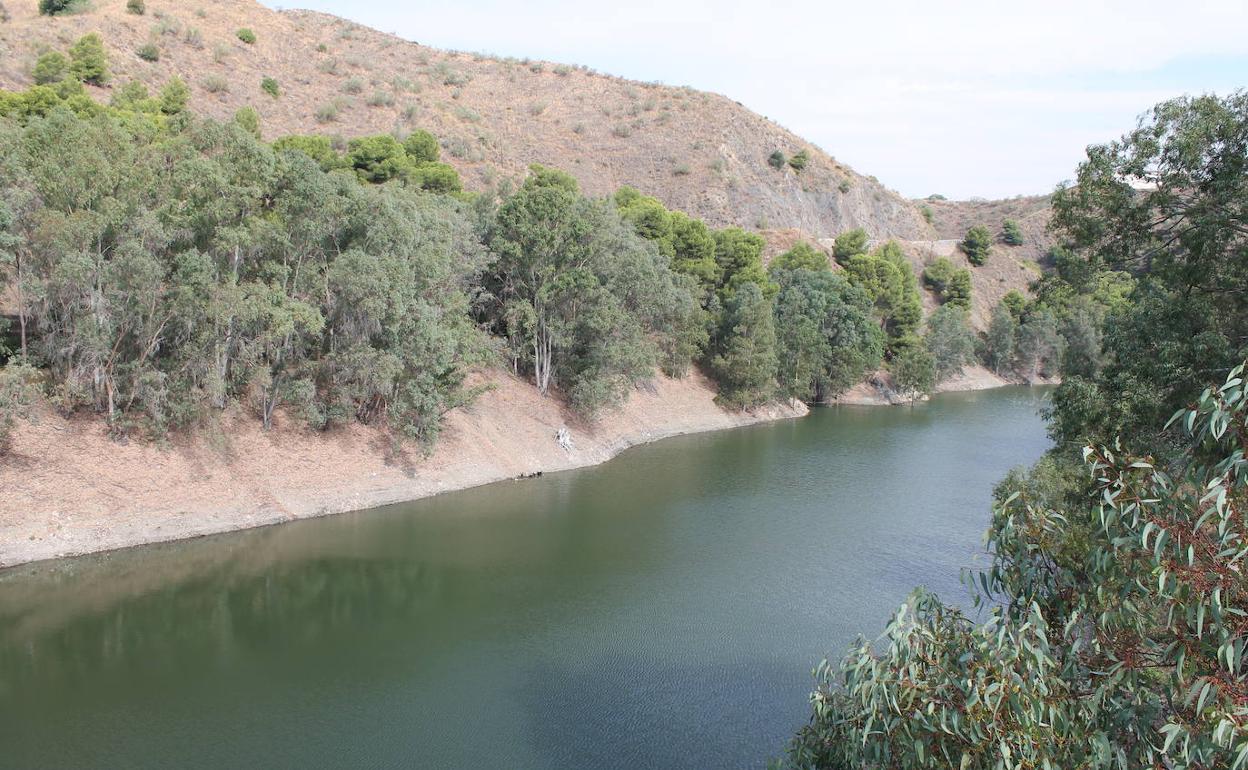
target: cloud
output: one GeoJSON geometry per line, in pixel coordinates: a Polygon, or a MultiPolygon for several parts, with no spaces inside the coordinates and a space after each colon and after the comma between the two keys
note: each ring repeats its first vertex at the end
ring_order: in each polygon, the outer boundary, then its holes
{"type": "Polygon", "coordinates": [[[1046,3],[876,1],[868,3],[774,1],[766,4],[699,0],[640,0],[630,4],[536,0],[521,4],[491,0],[416,5],[382,1],[306,0],[307,4],[429,45],[584,64],[617,75],[719,91],[778,121],[857,168],[912,196],[939,189],[952,196],[995,196],[1046,191],[1072,173],[1086,143],[1106,140],[1133,126],[1134,118],[1157,101],[1188,91],[1228,90],[1248,80],[1248,2],[1107,2],[1054,0],[1046,3]]]}

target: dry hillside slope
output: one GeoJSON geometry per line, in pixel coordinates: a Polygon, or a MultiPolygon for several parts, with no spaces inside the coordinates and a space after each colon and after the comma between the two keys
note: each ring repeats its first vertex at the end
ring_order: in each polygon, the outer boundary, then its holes
{"type": "Polygon", "coordinates": [[[968,229],[976,225],[983,225],[996,234],[1005,220],[1011,219],[1018,223],[1025,243],[1010,249],[1014,257],[1042,264],[1054,240],[1048,228],[1051,215],[1050,196],[1041,196],[1024,196],[992,201],[980,200],[958,201],[926,200],[918,202],[932,212],[931,222],[938,239],[962,239],[968,229]]]}
{"type": "MultiPolygon", "coordinates": [[[[561,167],[576,175],[590,194],[606,194],[630,184],[714,225],[796,228],[820,238],[860,225],[878,237],[931,238],[931,230],[914,203],[846,167],[791,132],[721,95],[620,79],[568,66],[437,50],[321,13],[271,10],[251,0],[147,0],[145,15],[127,14],[124,0],[95,0],[85,13],[51,18],[36,15],[36,0],[7,0],[11,18],[0,25],[0,88],[22,88],[32,84],[31,67],[39,53],[52,47],[64,51],[83,33],[99,31],[110,53],[114,86],[136,79],[155,89],[177,74],[191,85],[193,109],[223,119],[247,104],[257,109],[267,138],[300,131],[348,136],[425,127],[443,139],[445,157],[458,168],[470,188],[480,189],[535,162],[561,167]],[[789,156],[805,148],[811,157],[804,171],[771,168],[767,157],[777,149],[789,156]],[[135,52],[150,41],[160,50],[158,62],[143,61],[135,52]],[[275,99],[260,88],[263,77],[276,78],[281,93],[275,99]],[[242,42],[236,32],[245,26],[256,34],[254,45],[242,42]]],[[[108,100],[107,88],[94,90],[98,99],[108,100]]]]}

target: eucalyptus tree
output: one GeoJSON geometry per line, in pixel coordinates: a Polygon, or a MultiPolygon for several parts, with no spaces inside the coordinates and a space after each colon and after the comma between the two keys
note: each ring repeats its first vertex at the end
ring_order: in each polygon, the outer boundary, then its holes
{"type": "Polygon", "coordinates": [[[695,284],[675,274],[657,242],[637,235],[635,222],[624,223],[614,204],[583,197],[571,175],[535,165],[519,190],[501,203],[489,227],[487,239],[493,258],[484,282],[489,298],[487,321],[508,341],[514,364],[531,372],[539,391],[545,395],[556,385],[579,413],[589,416],[620,401],[633,383],[651,376],[657,364],[674,374],[683,373],[706,342],[704,312],[695,298],[695,284]]]}
{"type": "Polygon", "coordinates": [[[21,344],[30,360],[44,367],[52,403],[67,412],[85,408],[103,413],[114,430],[146,429],[157,434],[237,403],[253,409],[267,428],[284,403],[319,427],[351,419],[382,422],[402,436],[431,440],[445,411],[468,395],[462,384],[467,368],[483,358],[484,342],[470,317],[472,294],[486,259],[467,203],[404,186],[363,184],[353,174],[324,169],[299,146],[275,150],[238,123],[221,124],[180,113],[171,117],[136,91],[109,108],[81,108],[73,90],[0,97],[0,202],[0,281],[11,284],[17,299],[21,344]]]}
{"type": "Polygon", "coordinates": [[[810,724],[795,738],[788,761],[802,768],[1183,768],[1187,770],[1240,770],[1248,765],[1248,629],[1242,608],[1248,600],[1248,584],[1238,567],[1247,553],[1244,506],[1248,491],[1244,436],[1248,436],[1248,395],[1241,366],[1170,421],[1187,445],[1178,462],[1163,469],[1151,457],[1124,454],[1114,447],[1088,446],[1083,455],[1094,489],[1058,488],[1035,477],[1011,477],[999,492],[988,540],[994,561],[985,571],[968,575],[989,617],[979,623],[920,588],[895,615],[880,640],[855,644],[839,666],[820,664],[810,724]]]}
{"type": "Polygon", "coordinates": [[[974,360],[976,338],[970,326],[967,311],[960,307],[952,305],[944,305],[935,311],[927,320],[927,330],[923,338],[924,347],[932,356],[934,365],[935,383],[938,384],[961,372],[965,366],[971,364],[974,360]]]}
{"type": "Polygon", "coordinates": [[[1065,344],[1068,370],[1049,411],[1055,448],[1029,472],[1014,472],[998,487],[988,539],[991,566],[967,581],[988,618],[977,621],[926,592],[916,592],[875,643],[859,643],[838,666],[821,664],[811,723],[792,744],[791,764],[819,768],[1153,768],[1241,770],[1248,766],[1248,624],[1243,623],[1248,584],[1242,573],[1246,536],[1248,399],[1243,367],[1248,323],[1248,224],[1248,96],[1239,91],[1228,97],[1183,98],[1160,104],[1120,141],[1090,147],[1075,184],[1054,196],[1054,225],[1070,246],[1054,253],[1057,272],[1036,282],[1034,302],[1010,296],[994,312],[989,344],[999,366],[1009,357],[1026,371],[1051,366],[1065,344]]]}
{"type": "MultiPolygon", "coordinates": [[[[1248,93],[1238,91],[1228,96],[1185,97],[1158,104],[1134,129],[1115,142],[1090,147],[1073,184],[1054,195],[1054,226],[1068,239],[1076,254],[1093,268],[1105,267],[1129,273],[1136,280],[1117,284],[1131,292],[1104,324],[1105,364],[1093,378],[1073,378],[1057,392],[1056,428],[1063,436],[1109,438],[1121,434],[1126,441],[1146,435],[1216,372],[1227,370],[1248,348],[1248,101],[1248,93]]],[[[1066,275],[1075,259],[1065,258],[1066,275]]]]}
{"type": "Polygon", "coordinates": [[[1017,339],[1018,323],[1014,315],[1004,302],[999,302],[993,309],[983,343],[983,359],[986,366],[999,375],[1006,375],[1012,371],[1017,339]]]}
{"type": "Polygon", "coordinates": [[[821,269],[783,268],[784,264],[808,264],[806,259],[773,261],[770,272],[780,288],[775,300],[775,319],[777,354],[777,378],[782,392],[789,397],[818,402],[834,397],[861,380],[864,374],[880,365],[884,349],[884,335],[872,316],[872,303],[865,293],[829,270],[824,256],[821,269]]]}
{"type": "Polygon", "coordinates": [[[710,369],[720,386],[719,401],[733,407],[749,407],[771,400],[775,393],[778,361],[776,332],[771,305],[758,283],[747,281],[740,284],[725,302],[710,359],[710,369]]]}

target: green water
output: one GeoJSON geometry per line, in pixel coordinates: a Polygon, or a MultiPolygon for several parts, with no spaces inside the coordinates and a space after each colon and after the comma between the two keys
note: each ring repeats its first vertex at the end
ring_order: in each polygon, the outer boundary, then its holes
{"type": "Polygon", "coordinates": [[[958,569],[980,565],[991,487],[1010,467],[1037,459],[1047,446],[1037,390],[1005,389],[974,394],[947,394],[915,408],[825,408],[802,420],[679,438],[632,450],[599,467],[476,489],[403,505],[252,531],[19,568],[0,573],[0,767],[286,767],[581,768],[762,767],[806,717],[811,668],[824,656],[838,657],[859,632],[874,635],[915,583],[964,601],[958,569]]]}

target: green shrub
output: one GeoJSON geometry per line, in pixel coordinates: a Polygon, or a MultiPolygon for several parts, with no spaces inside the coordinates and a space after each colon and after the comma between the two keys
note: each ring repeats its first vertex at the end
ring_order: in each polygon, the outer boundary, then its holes
{"type": "Polygon", "coordinates": [[[272,77],[266,76],[261,80],[261,89],[267,94],[274,98],[278,98],[280,95],[280,87],[278,81],[272,77]]]}
{"type": "Polygon", "coordinates": [[[833,253],[836,260],[842,263],[856,255],[865,253],[868,241],[868,236],[865,230],[861,228],[854,228],[839,235],[835,238],[833,253]]]}
{"type": "Polygon", "coordinates": [[[161,90],[159,98],[160,104],[160,110],[163,114],[172,115],[182,113],[186,108],[190,93],[188,85],[179,77],[175,75],[161,90]]]}
{"type": "Polygon", "coordinates": [[[366,101],[367,105],[371,107],[388,107],[393,105],[394,101],[393,95],[385,91],[379,90],[371,94],[366,101]]]}
{"type": "Polygon", "coordinates": [[[52,16],[73,13],[80,9],[82,5],[81,0],[39,0],[38,8],[41,15],[45,15],[52,16]]]}
{"type": "Polygon", "coordinates": [[[197,49],[203,47],[203,36],[200,30],[194,27],[188,27],[183,36],[183,41],[190,46],[197,49]]]}
{"type": "Polygon", "coordinates": [[[784,153],[780,150],[775,150],[768,158],[768,164],[773,168],[778,170],[783,169],[788,161],[784,153]]]}
{"type": "Polygon", "coordinates": [[[0,368],[0,457],[8,451],[14,426],[17,420],[29,417],[38,391],[37,384],[39,371],[23,359],[15,359],[0,368]]]}
{"type": "Polygon", "coordinates": [[[943,293],[952,279],[955,269],[952,263],[945,257],[940,257],[925,267],[922,275],[924,284],[939,294],[943,293]]]}
{"type": "Polygon", "coordinates": [[[407,174],[408,183],[419,187],[427,191],[446,194],[456,193],[462,191],[462,183],[458,174],[454,168],[448,164],[437,162],[428,162],[416,165],[407,174]]]}
{"type": "Polygon", "coordinates": [[[0,4],[0,23],[7,22],[11,19],[10,15],[7,9],[1,1],[0,4]]]}
{"type": "Polygon", "coordinates": [[[407,136],[403,142],[403,147],[408,158],[415,163],[432,163],[439,161],[440,151],[437,138],[431,133],[422,129],[418,129],[407,136]]]}
{"type": "Polygon", "coordinates": [[[70,64],[64,55],[56,51],[49,51],[38,57],[32,71],[33,78],[37,84],[47,84],[59,82],[66,76],[70,64]]]}
{"type": "Polygon", "coordinates": [[[1015,289],[1011,289],[1001,298],[1001,303],[1010,313],[1015,320],[1021,320],[1027,308],[1027,301],[1023,294],[1015,289]]]}
{"type": "Polygon", "coordinates": [[[930,207],[926,205],[922,205],[920,208],[920,212],[926,222],[930,225],[933,223],[934,213],[930,207]]]}
{"type": "Polygon", "coordinates": [[[955,271],[942,295],[942,300],[945,304],[970,310],[972,302],[972,279],[969,269],[962,268],[955,271]]]}
{"type": "Polygon", "coordinates": [[[146,86],[141,81],[131,81],[114,91],[110,100],[110,105],[124,109],[137,110],[142,110],[150,98],[150,94],[146,86]]]}
{"type": "Polygon", "coordinates": [[[838,190],[843,194],[848,193],[852,186],[850,181],[847,179],[843,179],[838,185],[838,190]]]}
{"type": "Polygon", "coordinates": [[[261,131],[258,112],[253,108],[248,106],[236,111],[233,117],[233,122],[257,138],[261,139],[261,131]]]}
{"type": "Polygon", "coordinates": [[[337,152],[330,138],[322,135],[289,135],[276,139],[272,145],[274,150],[278,152],[295,151],[305,154],[319,165],[325,171],[350,167],[351,163],[337,152]]]}
{"type": "Polygon", "coordinates": [[[1022,245],[1024,242],[1024,237],[1018,223],[1010,218],[1003,221],[1002,235],[1002,239],[1005,244],[1013,246],[1022,245]]]}
{"type": "Polygon", "coordinates": [[[150,62],[157,62],[160,57],[160,50],[158,46],[152,42],[148,42],[138,48],[136,55],[142,60],[150,62]]]}
{"type": "Polygon", "coordinates": [[[930,393],[937,383],[937,369],[935,356],[924,347],[910,346],[901,351],[892,361],[890,367],[895,388],[902,395],[913,400],[930,393]]]}
{"type": "Polygon", "coordinates": [[[361,78],[351,78],[344,82],[342,89],[343,92],[348,94],[357,95],[363,91],[364,83],[361,78]]]}
{"type": "Polygon", "coordinates": [[[782,270],[806,270],[814,272],[822,272],[831,270],[830,264],[826,254],[804,241],[800,241],[788,250],[776,256],[768,266],[769,272],[773,274],[782,270]]]}
{"type": "Polygon", "coordinates": [[[969,229],[960,245],[972,265],[981,266],[986,262],[993,239],[987,228],[977,225],[969,229]]]}
{"type": "Polygon", "coordinates": [[[129,13],[136,15],[144,15],[146,9],[144,0],[127,0],[126,8],[129,13]]]}
{"type": "Polygon", "coordinates": [[[254,44],[257,39],[255,33],[248,28],[240,28],[236,33],[237,38],[241,41],[249,45],[254,44]]]}
{"type": "Polygon", "coordinates": [[[807,167],[809,160],[809,155],[806,149],[802,149],[791,157],[788,162],[789,166],[799,173],[807,167]]]}
{"type": "Polygon", "coordinates": [[[69,52],[71,62],[70,71],[75,78],[84,83],[101,86],[108,82],[109,76],[107,64],[107,56],[102,39],[98,33],[91,33],[79,39],[71,48],[69,52]]]}

